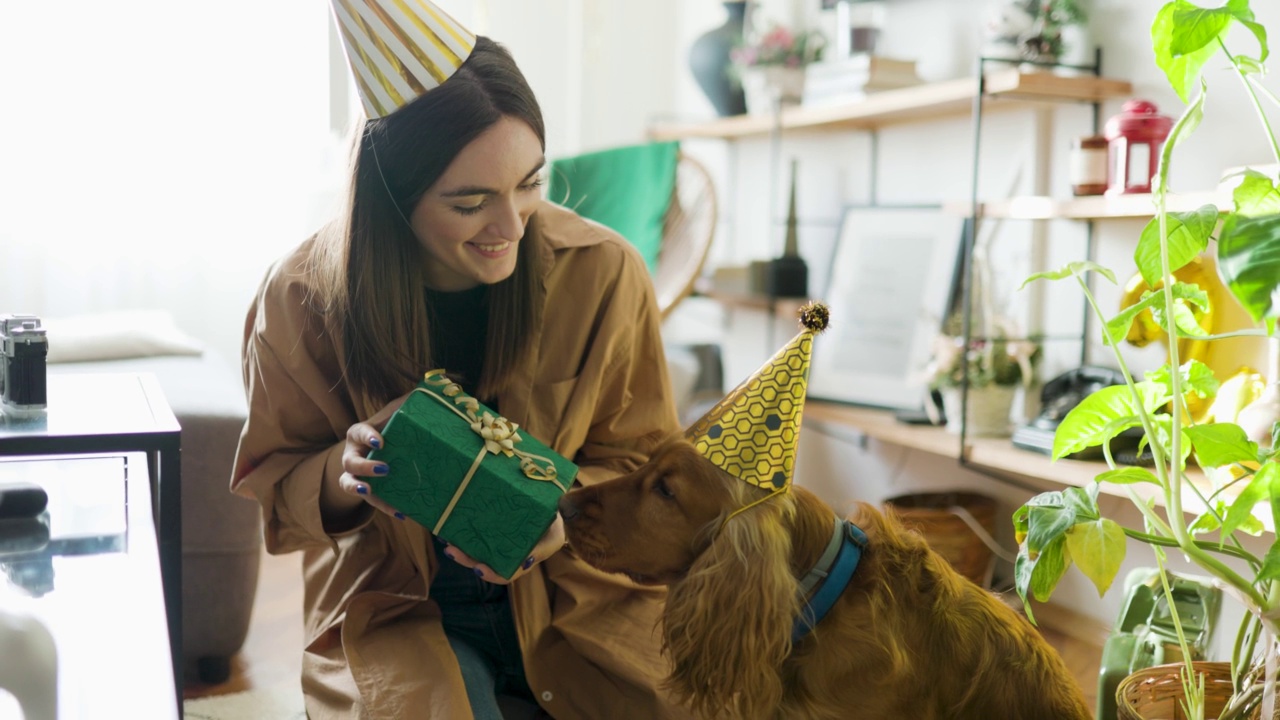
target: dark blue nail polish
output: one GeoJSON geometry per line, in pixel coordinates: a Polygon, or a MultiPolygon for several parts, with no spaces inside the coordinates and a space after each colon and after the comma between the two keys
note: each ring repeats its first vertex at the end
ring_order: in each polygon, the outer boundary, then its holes
{"type": "Polygon", "coordinates": [[[356,485],[356,491],[358,494],[365,495],[368,493],[368,488],[363,485],[356,485]]]}
{"type": "Polygon", "coordinates": [[[376,438],[371,438],[369,442],[372,448],[377,449],[381,447],[381,441],[376,438]]]}
{"type": "Polygon", "coordinates": [[[521,569],[527,570],[533,565],[535,560],[533,556],[529,556],[524,562],[521,569]]]}
{"type": "Polygon", "coordinates": [[[448,542],[438,536],[434,537],[435,542],[443,546],[448,546],[448,542]]]}
{"type": "Polygon", "coordinates": [[[376,475],[385,475],[389,472],[389,467],[384,464],[378,464],[374,466],[373,470],[376,475]]]}
{"type": "Polygon", "coordinates": [[[405,520],[405,516],[402,512],[397,512],[393,514],[397,519],[401,520],[405,520]]]}
{"type": "Polygon", "coordinates": [[[474,572],[478,578],[483,578],[483,571],[479,568],[474,568],[474,572]]]}

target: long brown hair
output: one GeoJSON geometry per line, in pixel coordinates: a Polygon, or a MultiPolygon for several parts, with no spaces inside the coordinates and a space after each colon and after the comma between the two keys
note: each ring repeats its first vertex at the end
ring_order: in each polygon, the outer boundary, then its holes
{"type": "MultiPolygon", "coordinates": [[[[317,291],[332,330],[342,333],[347,379],[355,389],[377,403],[385,402],[411,389],[433,363],[424,275],[425,254],[408,221],[416,204],[465,146],[504,117],[518,118],[533,129],[545,151],[545,131],[539,104],[510,54],[491,39],[478,36],[472,53],[450,79],[384,118],[365,121],[355,132],[346,212],[321,233],[317,291]]],[[[490,287],[486,351],[477,394],[489,400],[504,388],[513,370],[530,350],[532,334],[541,321],[543,301],[541,236],[535,214],[518,246],[515,273],[490,287]]]]}

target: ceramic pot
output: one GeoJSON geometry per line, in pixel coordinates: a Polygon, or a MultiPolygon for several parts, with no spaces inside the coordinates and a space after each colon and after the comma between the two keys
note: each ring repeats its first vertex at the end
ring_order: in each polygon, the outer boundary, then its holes
{"type": "Polygon", "coordinates": [[[742,83],[746,98],[747,112],[751,114],[767,114],[773,112],[777,105],[794,105],[802,103],[805,81],[805,69],[780,66],[756,66],[742,70],[742,83]]]}
{"type": "Polygon", "coordinates": [[[729,51],[742,42],[747,2],[722,2],[728,14],[727,22],[699,36],[691,46],[689,57],[690,68],[695,79],[720,116],[742,115],[747,111],[743,90],[730,76],[731,59],[729,51]]]}
{"type": "MultiPolygon", "coordinates": [[[[1008,437],[1011,433],[1010,413],[1017,390],[1017,386],[990,385],[980,388],[971,388],[969,392],[965,433],[969,437],[1008,437]]],[[[959,434],[961,430],[962,408],[961,390],[957,388],[944,388],[942,392],[944,408],[947,420],[946,430],[954,434],[959,434]]]]}

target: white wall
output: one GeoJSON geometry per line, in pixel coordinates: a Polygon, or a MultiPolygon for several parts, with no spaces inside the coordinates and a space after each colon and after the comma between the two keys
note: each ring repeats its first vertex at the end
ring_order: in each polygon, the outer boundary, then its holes
{"type": "MultiPolygon", "coordinates": [[[[868,135],[851,132],[792,132],[783,137],[777,166],[768,139],[686,143],[686,149],[716,164],[728,214],[714,250],[717,262],[743,263],[776,255],[782,242],[786,204],[785,162],[795,156],[800,162],[799,195],[800,242],[812,271],[825,269],[843,205],[869,201],[868,135]]],[[[851,429],[806,423],[796,481],[816,490],[841,510],[855,499],[876,502],[895,494],[917,490],[973,488],[998,498],[1003,511],[1001,541],[1011,552],[1015,547],[1006,517],[1033,493],[961,468],[954,461],[862,439],[851,429]]],[[[1047,192],[1069,196],[1065,159],[1072,138],[1089,131],[1087,106],[1067,105],[1036,112],[990,113],[982,140],[980,191],[985,198],[1035,190],[1036,173],[1043,173],[1047,192]],[[1048,133],[1048,155],[1037,159],[1037,133],[1048,133]]],[[[966,201],[970,190],[972,124],[967,117],[893,128],[880,133],[880,202],[966,201]]],[[[924,80],[970,77],[989,3],[954,0],[890,0],[882,46],[886,55],[917,59],[924,80]]],[[[1176,152],[1171,185],[1177,191],[1211,190],[1225,167],[1274,161],[1241,85],[1218,67],[1209,68],[1210,105],[1202,128],[1176,152]]],[[[1167,114],[1177,117],[1182,106],[1151,58],[1149,27],[1161,0],[1093,0],[1090,32],[1104,50],[1103,74],[1132,81],[1135,96],[1151,99],[1167,114]]],[[[708,302],[689,301],[667,325],[670,336],[684,341],[719,337],[728,349],[725,381],[731,385],[750,373],[794,332],[785,319],[771,326],[762,313],[744,310],[727,311],[708,302]]],[[[1073,569],[1060,586],[1054,600],[1111,626],[1123,600],[1122,580],[1130,568],[1155,564],[1148,547],[1133,542],[1116,584],[1100,602],[1090,582],[1073,569]]],[[[1001,227],[993,248],[1003,260],[997,283],[1006,290],[1020,283],[1030,259],[1034,223],[1009,221],[1001,227]]],[[[1143,221],[1117,220],[1098,223],[1099,261],[1115,269],[1122,282],[1133,273],[1132,251],[1143,221]]],[[[1078,331],[1082,306],[1078,291],[1064,284],[1045,298],[1046,315],[1028,319],[1033,329],[1078,331]]],[[[1083,257],[1083,224],[1058,220],[1042,230],[1052,266],[1083,257]]],[[[1079,346],[1053,349],[1047,372],[1054,373],[1078,363],[1079,346]]],[[[680,111],[685,118],[713,116],[708,102],[682,93],[680,111]]],[[[1220,649],[1233,638],[1239,611],[1228,601],[1218,639],[1220,649]]],[[[1141,528],[1141,518],[1120,499],[1107,500],[1119,522],[1141,528]]],[[[1258,20],[1280,28],[1280,6],[1254,2],[1258,20]]],[[[686,14],[709,28],[719,21],[708,15],[705,1],[686,5],[686,14]]],[[[1130,349],[1127,355],[1141,368],[1163,363],[1162,355],[1130,349]]],[[[764,3],[764,12],[783,19],[798,6],[780,0],[764,3]]],[[[1100,305],[1110,313],[1118,309],[1119,290],[1099,290],[1100,305]]],[[[1240,355],[1261,368],[1261,343],[1246,347],[1240,355]]],[[[811,22],[822,22],[816,1],[801,4],[811,22]]],[[[1010,307],[1020,308],[1028,298],[1005,290],[1010,307]]],[[[1106,363],[1110,356],[1102,346],[1092,347],[1091,358],[1106,363]]],[[[1102,119],[1119,112],[1121,100],[1104,104],[1102,119]]],[[[1265,555],[1267,542],[1251,539],[1249,550],[1265,555]]],[[[1000,565],[1000,576],[1011,577],[1011,567],[1000,565]]],[[[1174,558],[1175,569],[1188,567],[1174,558]]]]}
{"type": "MultiPolygon", "coordinates": [[[[243,0],[198,4],[135,0],[124,4],[74,0],[62,4],[26,3],[7,6],[0,27],[0,313],[23,312],[50,318],[109,310],[167,308],[180,328],[229,360],[237,359],[245,311],[268,264],[315,231],[331,214],[342,185],[347,142],[330,128],[329,6],[327,0],[243,0]]],[[[642,140],[648,121],[674,112],[681,40],[676,0],[617,3],[604,0],[437,0],[466,25],[509,46],[544,106],[551,157],[642,140]]]]}

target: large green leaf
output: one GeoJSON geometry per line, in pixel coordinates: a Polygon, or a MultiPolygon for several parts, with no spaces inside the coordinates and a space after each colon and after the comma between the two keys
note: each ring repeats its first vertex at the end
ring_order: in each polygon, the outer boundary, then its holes
{"type": "MultiPolygon", "coordinates": [[[[1124,417],[1140,414],[1128,385],[1117,385],[1103,388],[1089,395],[1066,415],[1056,430],[1052,458],[1057,459],[1091,446],[1098,445],[1105,441],[1108,427],[1112,422],[1124,417]]],[[[1134,384],[1147,414],[1151,413],[1168,402],[1169,396],[1159,384],[1143,381],[1134,384]]]]}
{"type": "Polygon", "coordinates": [[[1244,523],[1245,519],[1250,516],[1257,503],[1266,500],[1271,501],[1273,505],[1280,499],[1280,472],[1276,463],[1272,461],[1262,466],[1232,503],[1223,524],[1223,535],[1229,534],[1244,523]]]}
{"type": "Polygon", "coordinates": [[[1126,539],[1123,529],[1115,522],[1105,517],[1094,521],[1075,524],[1066,534],[1066,543],[1071,558],[1084,574],[1093,582],[1101,597],[1111,585],[1125,556],[1126,548],[1126,539]]]}
{"type": "Polygon", "coordinates": [[[1096,500],[1096,496],[1090,493],[1093,488],[1087,489],[1079,487],[1069,487],[1063,491],[1064,506],[1072,512],[1077,524],[1081,522],[1095,520],[1101,516],[1096,500]]]}
{"type": "Polygon", "coordinates": [[[1190,427],[1185,430],[1194,445],[1198,463],[1203,467],[1219,467],[1238,462],[1248,462],[1256,460],[1258,448],[1257,443],[1250,441],[1243,430],[1237,425],[1230,423],[1213,423],[1190,427]]]}
{"type": "MultiPolygon", "coordinates": [[[[1248,0],[1229,0],[1226,6],[1227,10],[1232,13],[1233,17],[1251,32],[1259,42],[1260,50],[1256,63],[1261,64],[1269,55],[1269,50],[1266,30],[1264,26],[1256,22],[1254,14],[1250,8],[1248,0]]],[[[1236,54],[1237,60],[1244,56],[1236,54]]]]}
{"type": "Polygon", "coordinates": [[[1199,78],[1204,64],[1218,49],[1215,39],[1226,29],[1230,15],[1224,8],[1220,11],[1206,11],[1183,0],[1176,0],[1165,5],[1157,14],[1152,26],[1152,43],[1157,65],[1164,71],[1170,84],[1184,102],[1188,101],[1190,89],[1199,78]],[[1206,17],[1199,13],[1212,13],[1206,17]]]}
{"type": "Polygon", "coordinates": [[[1233,16],[1229,8],[1221,8],[1207,9],[1198,7],[1189,2],[1180,1],[1174,3],[1173,27],[1170,42],[1170,51],[1175,55],[1183,55],[1191,53],[1213,44],[1227,28],[1233,16]]]}
{"type": "MultiPolygon", "coordinates": [[[[1190,262],[1207,248],[1209,238],[1217,225],[1219,212],[1216,206],[1207,204],[1194,211],[1167,213],[1166,220],[1168,239],[1170,272],[1175,272],[1190,262]]],[[[1162,284],[1163,272],[1160,251],[1160,232],[1159,217],[1155,217],[1147,223],[1142,232],[1134,254],[1135,264],[1147,284],[1153,288],[1162,284]]]]}
{"type": "MultiPolygon", "coordinates": [[[[1174,302],[1174,319],[1178,337],[1203,337],[1207,335],[1196,319],[1188,303],[1196,305],[1203,311],[1207,311],[1209,307],[1207,294],[1195,284],[1175,283],[1173,288],[1174,302]]],[[[1161,298],[1151,308],[1153,320],[1169,335],[1169,325],[1165,311],[1165,305],[1162,292],[1152,291],[1161,298]]]]}
{"type": "Polygon", "coordinates": [[[1131,484],[1143,482],[1160,486],[1158,478],[1148,470],[1138,467],[1130,466],[1107,471],[1097,476],[1094,480],[1099,483],[1106,482],[1116,484],[1131,484]]]}
{"type": "Polygon", "coordinates": [[[1274,322],[1280,312],[1280,214],[1247,218],[1231,215],[1224,223],[1217,245],[1219,274],[1234,296],[1256,321],[1267,321],[1269,328],[1274,329],[1274,322]]]}
{"type": "Polygon", "coordinates": [[[1061,537],[1076,523],[1076,514],[1074,509],[1063,507],[1031,507],[1029,515],[1028,533],[1025,544],[1032,559],[1037,558],[1045,548],[1061,537]]]}
{"type": "Polygon", "coordinates": [[[1242,180],[1233,192],[1233,201],[1236,214],[1246,217],[1255,217],[1280,213],[1280,191],[1270,177],[1258,171],[1250,169],[1244,171],[1242,180]]]}
{"type": "MultiPolygon", "coordinates": [[[[1198,360],[1191,360],[1181,365],[1181,375],[1180,388],[1185,395],[1193,393],[1202,398],[1210,398],[1216,396],[1221,384],[1217,379],[1212,370],[1204,363],[1198,360]]],[[[1162,384],[1168,393],[1172,396],[1172,388],[1170,367],[1167,363],[1158,369],[1144,373],[1144,377],[1149,381],[1162,384]]]]}
{"type": "Polygon", "coordinates": [[[1033,596],[1037,601],[1044,602],[1049,600],[1054,589],[1069,567],[1071,562],[1071,558],[1065,542],[1065,533],[1042,550],[1034,568],[1031,579],[1031,588],[1033,596]]]}
{"type": "Polygon", "coordinates": [[[1276,540],[1268,551],[1264,559],[1257,578],[1257,582],[1280,579],[1280,540],[1276,540]]]}
{"type": "MultiPolygon", "coordinates": [[[[1144,292],[1140,300],[1106,321],[1103,330],[1104,338],[1112,345],[1118,344],[1127,334],[1136,316],[1146,310],[1151,310],[1154,319],[1167,334],[1170,329],[1164,313],[1164,298],[1161,290],[1150,290],[1144,292]]],[[[1208,309],[1208,295],[1196,285],[1187,283],[1174,283],[1173,294],[1175,298],[1175,320],[1181,336],[1188,337],[1204,336],[1205,332],[1197,323],[1190,309],[1185,306],[1188,302],[1197,306],[1204,310],[1208,309]]]]}
{"type": "Polygon", "coordinates": [[[1027,277],[1020,286],[1019,291],[1036,280],[1057,280],[1077,276],[1082,277],[1087,272],[1091,271],[1099,274],[1106,278],[1113,284],[1118,284],[1114,272],[1108,268],[1091,261],[1074,261],[1057,270],[1036,273],[1027,277]]]}
{"type": "MultiPolygon", "coordinates": [[[[1172,415],[1164,412],[1153,416],[1153,424],[1161,447],[1165,450],[1166,454],[1172,451],[1172,415]]],[[[1181,438],[1179,447],[1180,457],[1180,467],[1185,469],[1186,461],[1192,452],[1193,444],[1190,437],[1187,433],[1187,427],[1182,425],[1180,434],[1181,438]]],[[[1139,451],[1145,448],[1149,441],[1149,436],[1143,436],[1139,443],[1139,451]]]]}

